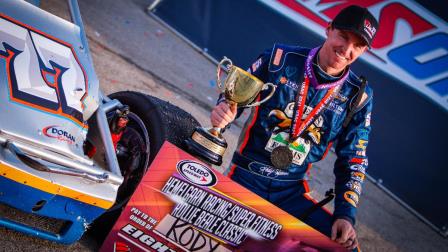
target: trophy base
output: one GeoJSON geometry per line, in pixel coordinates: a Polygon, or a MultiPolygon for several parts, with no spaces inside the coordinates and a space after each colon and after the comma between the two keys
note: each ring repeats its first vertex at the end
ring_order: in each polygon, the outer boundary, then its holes
{"type": "Polygon", "coordinates": [[[185,141],[188,152],[194,155],[199,157],[205,161],[215,165],[222,165],[222,158],[227,147],[227,143],[224,138],[218,137],[212,134],[208,130],[201,127],[197,127],[190,138],[185,141]]]}

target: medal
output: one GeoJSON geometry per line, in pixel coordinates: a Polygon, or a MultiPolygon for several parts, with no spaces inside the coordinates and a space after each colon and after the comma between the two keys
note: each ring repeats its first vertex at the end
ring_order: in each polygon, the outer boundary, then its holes
{"type": "MultiPolygon", "coordinates": [[[[318,51],[318,47],[312,49],[307,57],[305,64],[304,78],[295,98],[294,111],[288,141],[291,143],[298,139],[301,134],[310,126],[339,91],[342,85],[347,78],[349,73],[348,68],[340,79],[334,82],[329,83],[319,84],[312,68],[312,60],[318,51]],[[303,119],[305,104],[310,84],[317,89],[324,89],[329,88],[329,89],[323,98],[307,116],[303,119]]],[[[279,146],[274,148],[271,153],[271,163],[278,169],[287,169],[293,160],[293,153],[288,146],[279,146]]]]}
{"type": "Polygon", "coordinates": [[[292,162],[293,158],[293,156],[292,152],[289,148],[288,146],[276,146],[271,153],[271,162],[275,168],[280,169],[287,169],[292,162]]]}

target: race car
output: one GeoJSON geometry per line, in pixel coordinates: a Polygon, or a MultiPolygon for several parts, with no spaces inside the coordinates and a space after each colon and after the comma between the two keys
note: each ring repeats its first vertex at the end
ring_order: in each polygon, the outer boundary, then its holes
{"type": "Polygon", "coordinates": [[[116,216],[127,202],[164,141],[168,140],[180,146],[198,124],[190,114],[162,100],[137,92],[123,91],[106,96],[100,91],[98,78],[95,73],[78,5],[76,0],[68,0],[72,22],[66,20],[40,9],[37,4],[15,0],[1,0],[0,5],[0,185],[0,225],[26,234],[61,243],[70,244],[78,240],[93,221],[103,224],[111,220],[103,216],[116,216]]]}

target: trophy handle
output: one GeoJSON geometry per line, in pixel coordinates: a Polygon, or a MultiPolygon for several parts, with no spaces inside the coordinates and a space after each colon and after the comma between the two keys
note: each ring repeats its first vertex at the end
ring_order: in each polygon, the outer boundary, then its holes
{"type": "Polygon", "coordinates": [[[265,83],[262,89],[263,90],[269,87],[269,85],[272,89],[268,96],[261,101],[252,103],[245,106],[243,107],[251,107],[258,106],[270,99],[273,95],[276,89],[276,86],[274,84],[270,83],[265,83]]]}
{"type": "MultiPolygon", "coordinates": [[[[223,92],[224,92],[223,86],[221,80],[221,69],[224,64],[227,63],[229,66],[225,68],[228,69],[230,69],[233,65],[232,61],[228,58],[224,56],[224,58],[218,63],[217,72],[217,85],[219,89],[223,92]]],[[[228,74],[228,70],[226,71],[228,74]]]]}

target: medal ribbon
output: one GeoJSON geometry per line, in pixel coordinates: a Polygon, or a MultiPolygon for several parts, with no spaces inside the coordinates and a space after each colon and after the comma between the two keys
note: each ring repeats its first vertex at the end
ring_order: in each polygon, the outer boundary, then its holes
{"type": "Polygon", "coordinates": [[[349,71],[347,69],[345,74],[338,80],[334,82],[329,83],[325,83],[320,85],[318,83],[312,67],[312,60],[319,48],[320,47],[316,47],[311,50],[307,58],[305,68],[304,79],[298,92],[295,100],[293,120],[291,127],[289,141],[292,142],[296,140],[310,125],[317,117],[327,105],[331,102],[335,95],[340,89],[344,81],[347,79],[349,71]],[[304,114],[305,102],[307,97],[310,81],[316,89],[320,89],[327,88],[331,87],[327,92],[323,98],[315,107],[305,119],[302,119],[304,114]]]}

